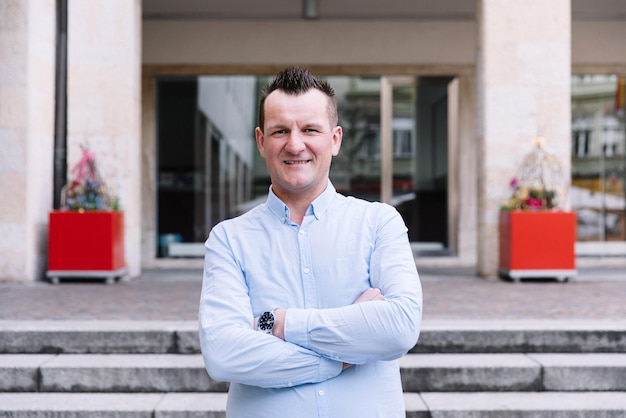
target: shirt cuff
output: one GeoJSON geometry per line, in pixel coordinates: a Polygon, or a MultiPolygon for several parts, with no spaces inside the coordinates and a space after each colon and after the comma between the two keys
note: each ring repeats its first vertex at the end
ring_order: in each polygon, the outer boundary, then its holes
{"type": "Polygon", "coordinates": [[[319,373],[318,377],[319,381],[323,381],[331,379],[337,376],[342,372],[343,368],[343,362],[331,360],[324,357],[320,357],[320,360],[318,373],[319,373]]]}
{"type": "MultiPolygon", "coordinates": [[[[309,347],[308,329],[308,325],[310,310],[304,309],[295,309],[287,308],[284,324],[284,335],[285,341],[307,348],[309,347]]],[[[339,375],[343,369],[343,362],[339,360],[335,360],[320,356],[320,360],[318,374],[318,379],[321,381],[330,379],[339,375]]]]}
{"type": "Polygon", "coordinates": [[[309,346],[308,329],[308,323],[310,311],[306,309],[293,309],[291,308],[286,310],[286,313],[284,323],[284,335],[285,341],[307,348],[309,346]]]}

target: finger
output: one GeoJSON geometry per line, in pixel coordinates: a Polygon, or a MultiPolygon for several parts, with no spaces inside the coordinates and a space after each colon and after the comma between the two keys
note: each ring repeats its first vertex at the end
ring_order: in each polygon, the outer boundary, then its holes
{"type": "Polygon", "coordinates": [[[376,300],[376,301],[380,300],[384,300],[384,296],[379,288],[373,288],[371,293],[371,297],[372,296],[370,300],[376,300]]]}
{"type": "Polygon", "coordinates": [[[359,302],[363,302],[370,301],[374,298],[375,298],[377,293],[374,289],[370,288],[363,292],[359,298],[358,299],[359,302]]]}
{"type": "Polygon", "coordinates": [[[369,288],[361,294],[357,300],[353,303],[358,303],[370,301],[375,301],[384,300],[384,297],[381,292],[380,289],[376,288],[369,288]]]}

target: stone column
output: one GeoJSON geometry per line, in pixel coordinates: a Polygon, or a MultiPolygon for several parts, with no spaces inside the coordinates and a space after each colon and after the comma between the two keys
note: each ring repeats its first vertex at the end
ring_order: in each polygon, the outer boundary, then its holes
{"type": "Polygon", "coordinates": [[[478,0],[477,5],[478,36],[477,67],[477,96],[479,152],[478,229],[478,274],[488,277],[497,275],[498,255],[498,213],[501,203],[510,196],[509,181],[514,176],[523,156],[531,149],[533,137],[543,136],[548,148],[558,155],[569,183],[570,175],[570,133],[571,23],[570,0],[478,0]]]}
{"type": "Polygon", "coordinates": [[[54,127],[55,26],[56,18],[55,0],[1,0],[0,5],[0,281],[33,281],[43,277],[46,259],[47,237],[46,233],[48,212],[52,209],[52,187],[54,127]]]}
{"type": "Polygon", "coordinates": [[[79,1],[73,0],[68,5],[68,170],[80,159],[81,145],[85,144],[94,152],[101,176],[120,198],[125,217],[125,251],[127,266],[131,277],[139,274],[141,266],[140,252],[141,164],[140,111],[141,69],[141,0],[99,0],[79,1]]]}

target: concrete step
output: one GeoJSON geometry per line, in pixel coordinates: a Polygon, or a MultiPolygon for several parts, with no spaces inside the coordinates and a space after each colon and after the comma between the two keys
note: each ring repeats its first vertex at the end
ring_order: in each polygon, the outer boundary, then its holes
{"type": "Polygon", "coordinates": [[[197,321],[152,321],[88,320],[74,321],[40,320],[34,321],[0,320],[0,353],[199,353],[198,328],[197,321]]]}
{"type": "Polygon", "coordinates": [[[458,392],[503,391],[602,391],[607,390],[626,391],[626,353],[559,353],[557,354],[408,354],[400,360],[401,371],[404,390],[408,392],[441,392],[445,391],[458,392]]]}
{"type": "MultiPolygon", "coordinates": [[[[567,354],[407,354],[400,361],[404,392],[561,391],[626,391],[626,353],[571,353],[567,354]]],[[[5,392],[37,391],[42,392],[223,392],[227,390],[228,384],[211,380],[205,370],[202,358],[199,354],[62,354],[58,355],[26,354],[0,354],[0,391],[5,392]]]]}
{"type": "Polygon", "coordinates": [[[626,410],[626,392],[518,392],[498,393],[478,392],[476,393],[422,393],[418,395],[425,404],[432,418],[580,418],[584,417],[603,418],[623,418],[626,410]]]}
{"type": "MultiPolygon", "coordinates": [[[[626,392],[520,392],[496,393],[483,392],[475,393],[423,393],[405,393],[407,418],[539,418],[589,417],[608,418],[623,418],[626,407],[626,392]]],[[[193,418],[198,417],[225,418],[226,393],[167,393],[163,394],[89,393],[0,393],[0,417],[29,418],[66,417],[70,418],[88,416],[92,418],[116,417],[121,418],[193,418]]]]}
{"type": "Polygon", "coordinates": [[[213,381],[206,372],[201,355],[197,354],[67,354],[55,355],[5,354],[0,356],[0,391],[86,392],[225,392],[229,388],[227,383],[213,381]]]}
{"type": "MultiPolygon", "coordinates": [[[[418,344],[410,351],[416,353],[507,353],[532,352],[543,353],[626,352],[626,321],[521,321],[424,321],[418,344]]],[[[199,353],[198,326],[196,321],[24,321],[0,320],[0,353],[175,353],[184,354],[199,353]]]]}
{"type": "Polygon", "coordinates": [[[482,320],[465,321],[451,320],[438,320],[436,321],[424,321],[422,331],[418,343],[411,351],[417,353],[526,353],[534,352],[545,353],[626,352],[626,320],[616,321],[532,320],[503,321],[495,320],[488,321],[482,320]]]}

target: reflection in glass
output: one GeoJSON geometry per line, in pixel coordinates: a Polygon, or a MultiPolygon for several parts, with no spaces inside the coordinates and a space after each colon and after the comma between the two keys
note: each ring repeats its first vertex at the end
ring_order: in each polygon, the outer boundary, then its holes
{"type": "MultiPolygon", "coordinates": [[[[270,183],[269,175],[264,161],[258,152],[254,138],[260,90],[271,78],[248,75],[244,76],[165,77],[157,79],[157,188],[156,192],[157,236],[156,252],[161,257],[203,256],[203,243],[214,225],[221,221],[241,214],[265,201],[270,183]]],[[[437,244],[437,251],[447,247],[447,90],[449,79],[428,77],[416,79],[406,78],[405,84],[393,86],[392,134],[393,142],[389,161],[381,161],[381,77],[331,76],[327,79],[335,90],[338,103],[339,122],[344,134],[341,150],[333,160],[330,173],[331,180],[340,193],[374,201],[381,201],[381,169],[385,166],[393,169],[391,204],[397,208],[408,226],[410,240],[437,244]]]]}
{"type": "Polygon", "coordinates": [[[352,77],[345,77],[329,77],[328,81],[333,87],[336,93],[339,118],[339,124],[343,130],[343,139],[340,152],[333,160],[331,168],[330,178],[338,192],[372,201],[380,200],[380,78],[352,77]]]}
{"type": "Polygon", "coordinates": [[[415,251],[422,255],[450,255],[448,237],[448,134],[447,130],[448,118],[448,87],[451,77],[418,77],[409,84],[395,85],[393,91],[393,201],[407,224],[409,237],[415,251]]]}
{"type": "Polygon", "coordinates": [[[162,78],[157,81],[157,227],[158,243],[157,254],[162,257],[175,256],[203,256],[202,247],[194,244],[204,242],[213,226],[220,221],[234,216],[250,208],[258,188],[263,188],[266,194],[269,181],[263,165],[257,166],[254,130],[256,119],[257,78],[253,76],[211,76],[205,77],[162,78]],[[258,176],[258,180],[251,177],[251,172],[258,176]]]}
{"type": "Polygon", "coordinates": [[[613,75],[587,75],[572,77],[572,185],[570,196],[572,208],[577,214],[577,241],[626,241],[626,224],[625,175],[626,143],[624,113],[624,78],[613,75]]]}

